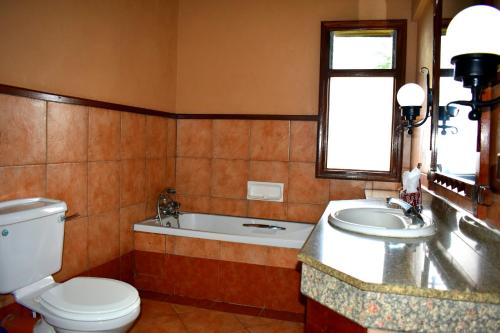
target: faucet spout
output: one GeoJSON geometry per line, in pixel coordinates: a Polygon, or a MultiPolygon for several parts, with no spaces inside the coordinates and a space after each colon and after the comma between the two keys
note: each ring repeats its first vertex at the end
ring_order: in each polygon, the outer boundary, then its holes
{"type": "Polygon", "coordinates": [[[400,199],[394,198],[387,198],[387,206],[389,207],[393,205],[395,205],[402,209],[405,216],[409,217],[411,220],[413,225],[424,225],[424,219],[416,208],[410,204],[400,199]]]}

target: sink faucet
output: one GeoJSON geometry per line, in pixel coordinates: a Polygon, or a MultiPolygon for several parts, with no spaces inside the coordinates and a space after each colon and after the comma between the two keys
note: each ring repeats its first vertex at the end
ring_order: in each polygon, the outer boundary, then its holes
{"type": "MultiPolygon", "coordinates": [[[[160,193],[157,202],[157,215],[156,219],[163,225],[162,220],[163,219],[171,216],[178,219],[179,215],[180,203],[174,200],[172,196],[177,191],[173,188],[167,188],[160,193]]],[[[165,224],[167,226],[171,226],[171,223],[167,221],[165,224]]]]}
{"type": "Polygon", "coordinates": [[[393,205],[395,205],[402,209],[404,213],[404,215],[410,218],[412,222],[412,225],[424,225],[424,220],[417,208],[416,208],[410,204],[400,199],[390,197],[386,199],[388,208],[389,207],[393,205]]]}

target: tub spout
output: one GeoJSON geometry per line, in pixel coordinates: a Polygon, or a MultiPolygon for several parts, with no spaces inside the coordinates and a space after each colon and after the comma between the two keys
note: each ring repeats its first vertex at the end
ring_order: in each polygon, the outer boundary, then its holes
{"type": "Polygon", "coordinates": [[[175,194],[176,192],[174,188],[167,188],[161,192],[158,198],[157,203],[157,215],[156,219],[158,220],[160,224],[170,227],[171,225],[170,221],[163,222],[163,220],[169,217],[173,217],[178,220],[179,216],[180,202],[175,201],[171,195],[175,194]]]}

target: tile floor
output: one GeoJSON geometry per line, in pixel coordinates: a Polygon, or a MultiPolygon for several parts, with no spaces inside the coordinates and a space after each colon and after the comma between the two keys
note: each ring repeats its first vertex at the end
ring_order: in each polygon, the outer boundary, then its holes
{"type": "Polygon", "coordinates": [[[304,329],[303,323],[273,319],[260,316],[256,316],[217,311],[216,310],[176,304],[155,300],[142,298],[141,315],[129,331],[129,333],[234,333],[303,333],[304,329]]]}

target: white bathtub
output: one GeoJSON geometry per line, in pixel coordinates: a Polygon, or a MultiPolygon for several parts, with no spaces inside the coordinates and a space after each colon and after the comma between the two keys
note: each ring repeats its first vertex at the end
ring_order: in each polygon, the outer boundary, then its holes
{"type": "MultiPolygon", "coordinates": [[[[179,236],[199,238],[232,242],[271,246],[290,248],[301,248],[315,225],[303,223],[289,222],[249,218],[244,218],[216,215],[192,213],[184,213],[180,215],[179,221],[180,227],[168,227],[160,225],[156,220],[152,219],[146,220],[142,222],[134,224],[134,230],[136,231],[179,236]],[[266,225],[279,228],[285,228],[284,230],[263,228],[255,227],[258,225],[266,225]],[[245,227],[244,224],[250,225],[245,227]]],[[[177,221],[173,218],[169,218],[171,225],[177,226],[177,221]]]]}

